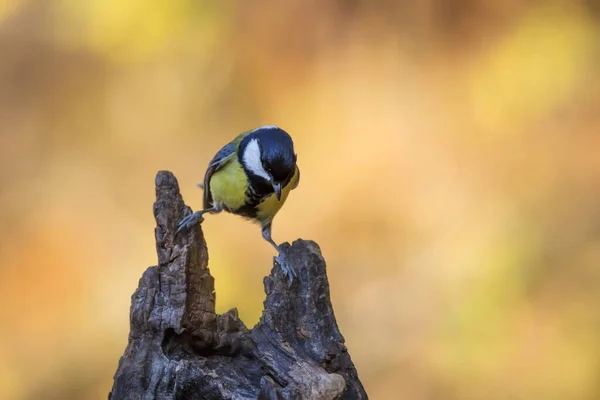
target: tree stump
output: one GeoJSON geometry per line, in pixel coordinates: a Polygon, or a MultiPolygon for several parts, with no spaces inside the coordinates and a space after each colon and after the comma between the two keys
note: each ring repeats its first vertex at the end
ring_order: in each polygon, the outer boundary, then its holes
{"type": "Polygon", "coordinates": [[[158,264],[145,271],[132,298],[130,313],[130,331],[128,345],[119,362],[109,400],[138,399],[368,399],[367,395],[360,381],[336,322],[331,302],[325,263],[317,243],[298,239],[291,245],[284,243],[282,249],[299,274],[290,287],[279,266],[275,265],[264,281],[266,296],[263,313],[257,325],[251,331],[240,321],[236,308],[219,315],[215,313],[214,280],[208,268],[207,246],[200,225],[175,235],[177,223],[192,210],[183,203],[176,178],[171,172],[161,171],[156,176],[155,231],[158,264]]]}

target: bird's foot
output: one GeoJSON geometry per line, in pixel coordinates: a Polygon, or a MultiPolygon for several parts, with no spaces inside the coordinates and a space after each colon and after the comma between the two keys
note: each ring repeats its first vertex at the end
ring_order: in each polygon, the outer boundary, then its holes
{"type": "Polygon", "coordinates": [[[289,282],[289,286],[291,286],[293,281],[294,277],[297,277],[297,274],[293,266],[287,259],[284,253],[280,252],[278,256],[274,257],[275,261],[278,263],[282,270],[285,276],[288,278],[289,282]]]}
{"type": "Polygon", "coordinates": [[[185,229],[189,229],[194,226],[201,223],[204,219],[202,215],[203,213],[199,211],[196,212],[191,214],[185,217],[179,222],[176,233],[177,234],[181,231],[185,229]]]}

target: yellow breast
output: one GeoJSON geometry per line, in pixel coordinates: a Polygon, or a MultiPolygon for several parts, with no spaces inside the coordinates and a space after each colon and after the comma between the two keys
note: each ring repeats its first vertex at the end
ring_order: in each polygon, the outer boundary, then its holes
{"type": "Polygon", "coordinates": [[[225,165],[213,174],[210,180],[210,188],[214,202],[223,204],[229,209],[234,210],[243,206],[246,200],[246,193],[248,186],[248,182],[244,171],[237,159],[233,159],[225,164],[225,165]]]}
{"type": "Polygon", "coordinates": [[[257,219],[264,224],[269,223],[281,208],[285,202],[291,190],[297,187],[299,179],[299,170],[297,166],[294,175],[288,184],[282,189],[281,199],[282,200],[278,201],[276,196],[273,194],[264,199],[257,207],[257,219]]]}

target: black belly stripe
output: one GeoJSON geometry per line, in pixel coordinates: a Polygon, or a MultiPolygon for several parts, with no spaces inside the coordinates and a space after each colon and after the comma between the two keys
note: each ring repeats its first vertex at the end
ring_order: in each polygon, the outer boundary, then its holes
{"type": "Polygon", "coordinates": [[[238,209],[232,212],[233,213],[240,216],[247,218],[254,219],[257,217],[257,209],[256,204],[252,204],[248,203],[238,209]]]}
{"type": "MultiPolygon", "coordinates": [[[[267,197],[274,194],[273,187],[259,177],[250,174],[248,176],[250,183],[246,193],[246,201],[244,205],[235,210],[227,210],[230,212],[237,215],[248,218],[253,219],[257,218],[258,209],[258,205],[267,197]]],[[[288,185],[293,175],[287,178],[282,187],[284,187],[288,185]]]]}
{"type": "Polygon", "coordinates": [[[256,218],[258,211],[258,206],[268,194],[266,195],[256,193],[253,189],[249,188],[246,193],[246,203],[241,207],[235,210],[229,211],[235,214],[248,218],[256,218]]]}
{"type": "Polygon", "coordinates": [[[245,194],[246,200],[245,204],[238,209],[230,211],[234,214],[249,218],[256,218],[258,211],[257,206],[262,202],[264,198],[274,191],[273,190],[268,183],[261,178],[260,178],[251,174],[248,176],[249,182],[248,188],[245,194]]]}

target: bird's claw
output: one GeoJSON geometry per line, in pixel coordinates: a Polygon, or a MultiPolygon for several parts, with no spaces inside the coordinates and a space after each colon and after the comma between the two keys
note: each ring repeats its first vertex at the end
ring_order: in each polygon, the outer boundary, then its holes
{"type": "Polygon", "coordinates": [[[294,268],[292,264],[288,261],[284,253],[280,253],[279,255],[274,258],[281,268],[285,276],[288,278],[289,282],[289,286],[291,286],[293,281],[294,277],[297,277],[297,273],[294,268]]]}
{"type": "Polygon", "coordinates": [[[202,213],[198,211],[198,212],[193,213],[185,217],[179,222],[176,233],[177,234],[181,231],[185,229],[189,229],[194,226],[202,222],[203,218],[202,213]]]}

